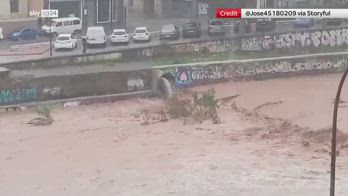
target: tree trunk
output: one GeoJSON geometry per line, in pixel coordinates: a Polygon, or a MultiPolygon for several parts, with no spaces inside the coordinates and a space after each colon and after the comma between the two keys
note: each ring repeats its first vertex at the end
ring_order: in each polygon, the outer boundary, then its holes
{"type": "MultiPolygon", "coordinates": [[[[247,23],[246,22],[247,20],[243,18],[241,18],[240,21],[240,34],[242,34],[246,33],[245,29],[246,30],[247,23]]],[[[248,0],[239,0],[239,7],[242,8],[247,8],[248,2],[248,0]]]]}

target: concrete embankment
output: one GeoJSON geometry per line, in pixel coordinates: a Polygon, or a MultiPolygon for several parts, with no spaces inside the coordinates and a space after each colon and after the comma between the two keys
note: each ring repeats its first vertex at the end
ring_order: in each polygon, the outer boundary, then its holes
{"type": "Polygon", "coordinates": [[[0,80],[0,105],[13,105],[32,102],[75,98],[80,97],[129,93],[137,94],[137,92],[152,92],[149,94],[156,94],[158,89],[158,84],[159,78],[164,77],[170,81],[177,87],[185,87],[229,80],[258,79],[264,79],[304,74],[315,74],[340,72],[346,65],[348,60],[347,56],[348,52],[342,52],[338,53],[332,53],[281,57],[257,59],[237,60],[197,63],[151,67],[150,65],[128,64],[118,65],[120,64],[96,65],[65,66],[43,69],[22,69],[18,70],[2,69],[0,80]]]}

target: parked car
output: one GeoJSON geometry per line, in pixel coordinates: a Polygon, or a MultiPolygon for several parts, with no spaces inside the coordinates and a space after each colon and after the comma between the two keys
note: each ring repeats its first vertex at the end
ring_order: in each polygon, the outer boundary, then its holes
{"type": "Polygon", "coordinates": [[[134,31],[133,36],[133,40],[134,42],[141,41],[149,41],[147,42],[151,41],[151,34],[148,29],[147,27],[137,27],[134,31]]]}
{"type": "Polygon", "coordinates": [[[106,41],[107,43],[106,36],[106,35],[103,27],[99,26],[95,26],[93,27],[88,27],[87,30],[86,37],[87,45],[88,47],[100,45],[104,47],[106,47],[106,41]]]}
{"type": "Polygon", "coordinates": [[[160,32],[160,39],[178,39],[180,36],[180,31],[178,27],[176,25],[172,24],[168,24],[163,26],[160,32]]]}
{"type": "Polygon", "coordinates": [[[115,29],[110,36],[111,40],[111,43],[114,44],[120,43],[129,44],[129,33],[128,35],[125,29],[115,29]]]}
{"type": "Polygon", "coordinates": [[[201,37],[201,26],[198,22],[192,21],[184,24],[183,25],[183,38],[192,37],[201,37]]]}
{"type": "Polygon", "coordinates": [[[300,19],[296,19],[295,22],[295,28],[309,28],[313,26],[314,24],[314,20],[311,18],[298,18],[300,19]]]}
{"type": "Polygon", "coordinates": [[[0,28],[0,40],[3,40],[4,39],[3,35],[3,31],[1,27],[0,28]]]}
{"type": "Polygon", "coordinates": [[[233,24],[233,32],[235,33],[239,33],[240,31],[240,25],[241,27],[240,21],[235,21],[233,24]]]}
{"type": "Polygon", "coordinates": [[[256,31],[262,32],[275,30],[276,26],[276,22],[273,20],[269,18],[265,19],[257,19],[256,24],[256,31]]]}
{"type": "Polygon", "coordinates": [[[329,26],[340,26],[342,23],[342,19],[338,18],[327,18],[324,20],[326,25],[329,26]]]}
{"type": "Polygon", "coordinates": [[[51,24],[51,31],[50,28],[50,24],[45,24],[47,25],[42,26],[41,31],[46,35],[50,35],[50,31],[51,33],[51,35],[55,37],[59,35],[60,34],[73,34],[75,35],[81,32],[82,28],[82,26],[80,18],[74,17],[68,17],[64,18],[60,18],[52,19],[51,24]]]}
{"type": "Polygon", "coordinates": [[[224,35],[226,33],[226,29],[223,21],[222,20],[214,19],[212,20],[210,20],[208,24],[208,34],[212,35],[215,34],[220,34],[224,35]]]}
{"type": "Polygon", "coordinates": [[[72,49],[77,48],[77,39],[74,38],[72,34],[60,34],[57,38],[54,44],[54,46],[55,50],[64,49],[69,49],[74,50],[72,49]]]}
{"type": "Polygon", "coordinates": [[[13,32],[7,35],[8,39],[15,41],[24,40],[36,39],[39,38],[40,34],[40,31],[35,27],[27,27],[17,31],[13,32]]]}

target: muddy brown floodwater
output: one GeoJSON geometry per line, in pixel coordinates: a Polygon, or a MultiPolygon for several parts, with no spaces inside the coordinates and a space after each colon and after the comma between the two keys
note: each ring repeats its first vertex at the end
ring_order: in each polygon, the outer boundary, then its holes
{"type": "MultiPolygon", "coordinates": [[[[79,195],[90,196],[100,195],[107,196],[223,196],[231,195],[246,196],[323,196],[329,194],[329,152],[330,130],[321,128],[330,127],[334,94],[339,80],[339,75],[279,79],[260,81],[231,82],[193,88],[199,91],[214,87],[219,98],[238,94],[235,107],[227,103],[218,109],[218,114],[221,119],[220,125],[205,120],[202,124],[183,125],[183,119],[172,119],[166,122],[152,121],[147,125],[142,125],[140,111],[145,107],[152,111],[163,107],[164,102],[156,99],[139,99],[67,108],[57,108],[52,111],[54,123],[48,126],[33,126],[26,123],[38,116],[33,110],[0,113],[0,195],[13,196],[25,195],[46,196],[75,196],[79,195]]],[[[348,151],[346,147],[346,134],[340,132],[339,153],[337,164],[337,195],[348,195],[348,151]]],[[[341,107],[339,127],[343,131],[347,130],[346,107],[341,107]]],[[[342,100],[348,100],[346,91],[342,95],[342,100]]]]}
{"type": "MultiPolygon", "coordinates": [[[[337,74],[330,74],[330,75],[289,78],[277,79],[258,81],[230,82],[221,84],[202,86],[193,89],[199,91],[204,89],[215,88],[218,97],[234,95],[241,95],[234,101],[238,104],[252,111],[259,106],[266,103],[277,103],[262,107],[256,112],[273,117],[279,117],[284,118],[296,124],[315,129],[326,128],[332,126],[332,120],[334,101],[341,75],[337,74]]],[[[346,84],[342,91],[341,100],[347,101],[347,103],[342,103],[339,112],[339,118],[338,127],[342,130],[348,131],[348,105],[348,84],[346,84]]]]}

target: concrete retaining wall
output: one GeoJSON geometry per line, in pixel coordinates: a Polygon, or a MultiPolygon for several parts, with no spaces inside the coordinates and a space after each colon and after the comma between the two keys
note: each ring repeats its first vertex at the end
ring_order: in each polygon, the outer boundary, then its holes
{"type": "Polygon", "coordinates": [[[54,76],[41,78],[16,80],[5,80],[0,83],[0,106],[26,103],[31,102],[81,97],[86,96],[104,95],[148,91],[155,92],[157,89],[157,79],[162,76],[170,80],[178,87],[186,87],[230,80],[257,79],[265,79],[277,77],[284,77],[293,75],[308,74],[333,73],[342,71],[348,62],[347,52],[334,54],[308,55],[288,57],[283,57],[260,59],[236,60],[217,62],[211,62],[163,66],[156,67],[152,70],[143,70],[123,72],[93,73],[95,74],[54,76]]]}
{"type": "Polygon", "coordinates": [[[316,30],[295,32],[291,32],[283,34],[275,34],[252,36],[240,38],[232,38],[228,39],[224,38],[216,38],[213,40],[206,40],[188,43],[165,45],[139,50],[136,55],[139,57],[155,57],[172,55],[177,54],[204,53],[210,52],[211,53],[242,51],[262,51],[274,49],[282,50],[286,53],[289,52],[289,49],[304,48],[331,47],[348,46],[348,28],[340,28],[338,29],[316,30]]]}
{"type": "Polygon", "coordinates": [[[112,94],[116,94],[148,90],[152,90],[152,70],[138,70],[140,71],[124,72],[117,72],[99,73],[80,75],[56,76],[41,78],[29,79],[26,81],[13,81],[0,84],[0,105],[9,105],[29,102],[71,98],[77,97],[88,96],[112,94]]]}
{"type": "Polygon", "coordinates": [[[65,65],[68,66],[72,66],[74,65],[79,66],[93,63],[111,61],[121,59],[122,55],[122,53],[114,53],[105,52],[101,53],[86,55],[80,55],[64,56],[48,58],[37,59],[22,61],[8,63],[0,64],[1,67],[5,67],[9,69],[15,69],[20,70],[18,69],[39,68],[45,68],[60,67],[65,65]]]}
{"type": "Polygon", "coordinates": [[[293,75],[310,74],[331,73],[340,72],[348,63],[348,59],[347,55],[338,54],[340,55],[328,55],[307,57],[297,58],[299,57],[276,58],[249,60],[217,62],[206,63],[184,64],[173,66],[161,66],[156,68],[161,70],[162,75],[173,82],[177,87],[190,87],[190,86],[230,80],[257,79],[265,79],[279,77],[284,77],[293,75]]]}

